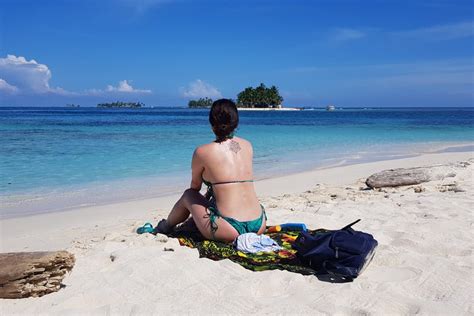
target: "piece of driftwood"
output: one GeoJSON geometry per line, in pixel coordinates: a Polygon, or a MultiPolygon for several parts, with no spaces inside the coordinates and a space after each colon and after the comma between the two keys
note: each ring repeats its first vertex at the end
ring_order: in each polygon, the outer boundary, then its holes
{"type": "Polygon", "coordinates": [[[42,296],[49,293],[58,291],[65,274],[73,268],[75,261],[74,255],[66,251],[58,251],[54,252],[32,252],[0,253],[0,298],[13,298],[36,297],[42,296]]]}
{"type": "Polygon", "coordinates": [[[455,171],[456,165],[452,164],[453,165],[439,165],[427,167],[407,168],[402,168],[386,170],[376,173],[367,178],[366,185],[371,188],[394,187],[411,185],[415,185],[435,180],[441,180],[447,177],[453,177],[456,175],[455,171]]]}

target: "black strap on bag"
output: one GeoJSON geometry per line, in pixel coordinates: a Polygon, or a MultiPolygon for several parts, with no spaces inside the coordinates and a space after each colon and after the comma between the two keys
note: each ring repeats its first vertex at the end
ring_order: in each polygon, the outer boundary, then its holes
{"type": "Polygon", "coordinates": [[[349,224],[342,228],[340,229],[343,230],[347,230],[351,229],[352,226],[361,221],[361,219],[357,219],[357,220],[349,224]]]}

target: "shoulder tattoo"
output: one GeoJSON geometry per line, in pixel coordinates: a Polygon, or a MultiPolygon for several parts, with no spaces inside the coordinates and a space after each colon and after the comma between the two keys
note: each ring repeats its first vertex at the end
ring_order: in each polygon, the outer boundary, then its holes
{"type": "Polygon", "coordinates": [[[241,150],[241,148],[238,142],[234,140],[231,140],[229,144],[229,148],[232,152],[237,153],[241,150]]]}

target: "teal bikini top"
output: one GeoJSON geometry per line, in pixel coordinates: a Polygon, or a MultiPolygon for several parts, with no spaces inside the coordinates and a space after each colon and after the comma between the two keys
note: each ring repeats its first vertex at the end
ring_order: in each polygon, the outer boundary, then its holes
{"type": "Polygon", "coordinates": [[[214,183],[207,181],[203,178],[202,179],[203,183],[207,186],[207,196],[210,197],[214,198],[214,193],[212,187],[213,185],[228,184],[235,183],[239,183],[254,182],[254,180],[253,179],[249,180],[240,180],[230,181],[216,182],[214,183]]]}

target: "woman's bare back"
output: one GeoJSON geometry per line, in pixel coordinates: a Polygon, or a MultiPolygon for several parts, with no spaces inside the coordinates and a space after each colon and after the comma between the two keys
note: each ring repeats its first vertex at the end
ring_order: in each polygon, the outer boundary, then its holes
{"type": "Polygon", "coordinates": [[[207,181],[212,183],[229,182],[235,182],[224,184],[216,184],[212,186],[219,212],[224,216],[231,217],[241,221],[249,221],[258,218],[261,214],[261,210],[259,202],[256,195],[253,182],[243,182],[239,183],[233,181],[238,181],[253,180],[253,170],[252,166],[253,154],[251,143],[237,136],[219,143],[215,142],[201,146],[197,150],[203,166],[202,178],[207,181]]]}

